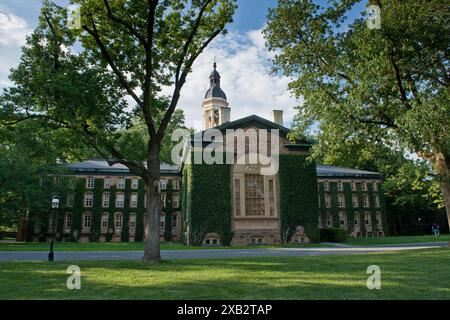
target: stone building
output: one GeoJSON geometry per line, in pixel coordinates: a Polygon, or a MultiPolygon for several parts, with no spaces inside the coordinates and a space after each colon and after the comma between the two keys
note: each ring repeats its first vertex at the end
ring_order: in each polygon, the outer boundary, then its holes
{"type": "MultiPolygon", "coordinates": [[[[194,134],[184,150],[184,157],[192,159],[205,151],[212,142],[223,147],[223,163],[182,163],[178,166],[161,165],[161,199],[164,203],[160,227],[161,239],[180,241],[190,245],[226,245],[269,244],[285,242],[307,242],[319,240],[319,228],[343,228],[350,236],[359,237],[384,236],[386,213],[383,195],[381,188],[382,177],[377,173],[353,169],[317,165],[309,159],[312,142],[301,140],[293,142],[288,140],[289,129],[283,126],[283,111],[277,110],[272,111],[272,119],[268,120],[256,115],[230,121],[231,110],[226,95],[220,85],[220,75],[215,66],[209,78],[210,86],[202,102],[204,131],[194,134]],[[231,149],[226,149],[227,141],[238,142],[237,131],[243,136],[243,154],[239,154],[237,142],[231,149]],[[254,153],[267,155],[268,164],[259,159],[254,163],[247,162],[254,153]],[[213,138],[209,134],[212,128],[223,140],[213,138]],[[256,142],[256,150],[250,145],[251,138],[256,142]],[[267,170],[275,164],[276,171],[267,170]],[[266,138],[262,138],[261,132],[267,133],[266,138]],[[224,159],[232,159],[231,164],[224,159]]],[[[64,209],[64,221],[59,230],[59,239],[66,241],[141,241],[145,239],[145,187],[142,180],[132,175],[125,166],[119,165],[110,166],[103,160],[93,160],[68,165],[75,179],[73,195],[68,196],[64,209]]],[[[48,236],[45,225],[39,221],[34,223],[33,240],[41,240],[48,236]]]]}

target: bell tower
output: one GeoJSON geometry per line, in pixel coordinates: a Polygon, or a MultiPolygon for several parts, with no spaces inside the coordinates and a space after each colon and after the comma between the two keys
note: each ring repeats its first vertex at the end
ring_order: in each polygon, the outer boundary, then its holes
{"type": "Polygon", "coordinates": [[[230,109],[228,106],[227,98],[220,86],[220,74],[216,71],[217,66],[215,61],[213,65],[213,70],[209,77],[210,83],[210,87],[206,93],[202,104],[203,112],[204,128],[209,129],[230,121],[230,109]]]}

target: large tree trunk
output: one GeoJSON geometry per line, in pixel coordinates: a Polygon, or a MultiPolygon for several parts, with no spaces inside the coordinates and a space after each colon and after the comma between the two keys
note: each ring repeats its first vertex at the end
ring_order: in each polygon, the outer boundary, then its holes
{"type": "Polygon", "coordinates": [[[438,153],[436,157],[436,169],[439,181],[440,187],[443,197],[446,210],[447,218],[450,227],[450,164],[450,160],[448,155],[442,153],[438,153]]]}
{"type": "Polygon", "coordinates": [[[156,143],[149,146],[149,154],[147,162],[148,175],[146,183],[147,205],[147,223],[145,233],[148,235],[145,243],[144,254],[142,260],[147,263],[157,263],[161,260],[160,253],[160,214],[161,208],[160,181],[160,170],[159,147],[156,143]]]}

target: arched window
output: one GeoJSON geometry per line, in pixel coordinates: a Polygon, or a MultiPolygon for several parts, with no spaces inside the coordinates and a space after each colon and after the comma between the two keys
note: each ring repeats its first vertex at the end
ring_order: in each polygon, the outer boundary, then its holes
{"type": "Polygon", "coordinates": [[[115,213],[114,219],[115,229],[117,230],[121,230],[123,225],[123,214],[121,213],[115,213]]]}
{"type": "Polygon", "coordinates": [[[107,213],[103,213],[101,216],[100,226],[102,230],[101,231],[102,233],[106,233],[107,231],[108,226],[108,222],[109,214],[107,213]]]}
{"type": "Polygon", "coordinates": [[[331,212],[328,212],[327,215],[326,223],[327,227],[332,227],[333,225],[333,216],[331,212]]]}
{"type": "Polygon", "coordinates": [[[339,212],[340,227],[342,228],[346,228],[347,226],[347,216],[345,212],[339,212]]]}
{"type": "Polygon", "coordinates": [[[136,223],[136,215],[135,213],[131,213],[129,219],[129,227],[130,233],[135,233],[136,223]]]}

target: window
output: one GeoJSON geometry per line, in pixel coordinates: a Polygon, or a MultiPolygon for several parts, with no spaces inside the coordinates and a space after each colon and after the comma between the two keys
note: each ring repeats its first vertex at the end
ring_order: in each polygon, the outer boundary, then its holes
{"type": "Polygon", "coordinates": [[[333,217],[331,213],[328,213],[327,216],[327,222],[326,220],[327,227],[331,227],[333,224],[333,217]]]}
{"type": "Polygon", "coordinates": [[[371,217],[370,213],[365,213],[365,224],[367,225],[371,225],[371,217]]]}
{"type": "Polygon", "coordinates": [[[331,195],[329,194],[325,194],[325,206],[328,208],[332,207],[331,206],[331,195]]]}
{"type": "Polygon", "coordinates": [[[125,178],[119,178],[117,182],[117,188],[120,189],[125,189],[125,178]]]}
{"type": "Polygon", "coordinates": [[[376,214],[376,224],[379,226],[383,225],[382,224],[382,219],[381,214],[382,213],[378,212],[376,214]]]}
{"type": "Polygon", "coordinates": [[[102,206],[105,208],[109,207],[110,203],[110,194],[109,192],[105,192],[104,194],[103,192],[103,197],[102,206]]]}
{"type": "Polygon", "coordinates": [[[74,188],[72,187],[76,187],[75,186],[76,179],[72,177],[70,178],[69,179],[69,187],[74,188]]]}
{"type": "Polygon", "coordinates": [[[275,216],[275,204],[274,185],[274,180],[270,179],[269,181],[268,179],[269,195],[269,215],[271,216],[275,216]]]}
{"type": "Polygon", "coordinates": [[[345,212],[340,212],[339,215],[340,222],[340,226],[343,228],[346,227],[347,223],[347,217],[345,212]]]}
{"type": "Polygon", "coordinates": [[[90,229],[91,225],[91,214],[84,214],[83,217],[83,228],[88,229],[90,229]]]}
{"type": "Polygon", "coordinates": [[[354,224],[355,226],[359,226],[360,222],[360,219],[359,214],[360,213],[356,212],[354,214],[354,224]]]}
{"type": "Polygon", "coordinates": [[[174,179],[172,181],[174,191],[175,190],[179,190],[179,179],[174,179]]]}
{"type": "Polygon", "coordinates": [[[165,228],[165,214],[161,214],[160,217],[160,228],[163,229],[165,228]]]}
{"type": "Polygon", "coordinates": [[[72,193],[68,195],[67,200],[67,206],[69,207],[73,207],[74,205],[74,203],[75,195],[72,193]]]}
{"type": "Polygon", "coordinates": [[[163,203],[163,207],[166,207],[166,194],[165,193],[161,193],[161,200],[163,203]]]}
{"type": "Polygon", "coordinates": [[[363,206],[365,207],[369,207],[369,197],[368,195],[364,195],[363,202],[363,206]]]}
{"type": "Polygon", "coordinates": [[[379,183],[375,182],[373,184],[373,190],[376,192],[378,192],[378,184],[379,183]]]}
{"type": "Polygon", "coordinates": [[[84,206],[87,207],[92,207],[93,205],[93,193],[91,192],[86,192],[84,195],[84,206]]]}
{"type": "Polygon", "coordinates": [[[106,213],[102,214],[101,219],[101,228],[104,229],[108,228],[108,215],[109,214],[106,213]]]}
{"type": "Polygon", "coordinates": [[[106,177],[104,180],[104,189],[109,189],[111,186],[111,179],[110,177],[106,177]]]}
{"type": "Polygon", "coordinates": [[[345,207],[345,198],[343,194],[339,194],[338,197],[338,206],[341,208],[345,207]]]}
{"type": "Polygon", "coordinates": [[[319,214],[318,223],[318,227],[319,229],[323,228],[322,216],[319,214]]]}
{"type": "Polygon", "coordinates": [[[175,213],[172,217],[172,228],[176,229],[177,227],[177,219],[178,217],[175,213]]]}
{"type": "Polygon", "coordinates": [[[61,180],[60,181],[60,177],[56,176],[55,178],[54,176],[54,182],[55,186],[56,184],[60,184],[61,180]]]}
{"type": "Polygon", "coordinates": [[[324,185],[324,189],[325,191],[329,191],[329,182],[324,182],[323,185],[324,185]]]}
{"type": "Polygon", "coordinates": [[[363,191],[367,191],[367,184],[364,180],[362,183],[362,189],[363,191]]]}
{"type": "Polygon", "coordinates": [[[166,189],[167,185],[167,180],[165,179],[160,179],[160,186],[161,190],[162,190],[166,189]]]}
{"type": "Polygon", "coordinates": [[[115,228],[118,229],[122,229],[123,221],[123,217],[122,213],[116,213],[115,216],[115,228]]]}
{"type": "Polygon", "coordinates": [[[67,213],[65,217],[65,227],[66,229],[70,229],[72,226],[72,214],[68,213],[67,213]]]}
{"type": "Polygon", "coordinates": [[[131,188],[134,189],[138,189],[139,184],[139,180],[137,178],[133,178],[131,184],[131,188]]]}
{"type": "Polygon", "coordinates": [[[380,206],[380,200],[379,195],[375,195],[375,206],[379,208],[380,206]]]}
{"type": "Polygon", "coordinates": [[[134,230],[136,226],[136,214],[132,213],[130,214],[130,218],[129,225],[130,231],[134,232],[134,230]]]}
{"type": "Polygon", "coordinates": [[[234,182],[234,199],[235,203],[234,204],[235,216],[240,216],[241,214],[241,207],[240,188],[240,181],[239,179],[235,179],[234,182]]]}
{"type": "Polygon", "coordinates": [[[351,189],[352,191],[356,191],[357,187],[356,189],[356,183],[357,182],[353,181],[351,183],[351,189]]]}
{"type": "Polygon", "coordinates": [[[94,187],[94,178],[92,177],[88,177],[86,181],[86,188],[89,189],[93,189],[94,187]]]}
{"type": "Polygon", "coordinates": [[[250,174],[245,176],[245,210],[246,216],[265,216],[264,190],[264,177],[261,175],[256,175],[250,174]]]}
{"type": "Polygon", "coordinates": [[[174,194],[173,197],[172,203],[174,208],[178,208],[179,206],[179,196],[178,194],[174,194]]]}
{"type": "Polygon", "coordinates": [[[116,196],[116,207],[120,208],[124,207],[124,193],[117,193],[116,196]]]}
{"type": "Polygon", "coordinates": [[[132,208],[136,208],[137,206],[138,201],[138,197],[137,193],[132,193],[130,197],[130,207],[132,208]]]}
{"type": "Polygon", "coordinates": [[[352,206],[355,208],[359,207],[359,202],[358,195],[354,194],[352,196],[352,206]]]}
{"type": "Polygon", "coordinates": [[[342,181],[338,181],[337,186],[338,191],[343,191],[343,182],[342,181]]]}

